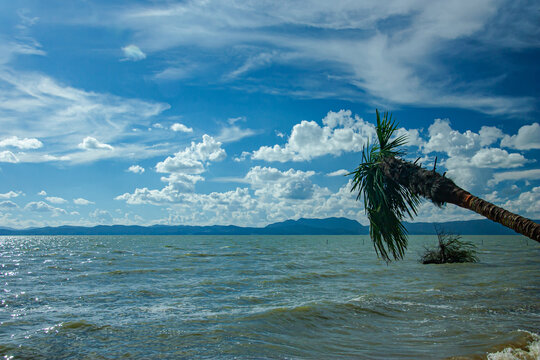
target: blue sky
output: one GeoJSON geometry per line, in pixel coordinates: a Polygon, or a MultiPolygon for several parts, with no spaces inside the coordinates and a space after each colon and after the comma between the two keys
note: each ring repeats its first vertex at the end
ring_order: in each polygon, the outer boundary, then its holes
{"type": "MultiPolygon", "coordinates": [[[[292,218],[343,216],[366,223],[363,206],[350,191],[350,178],[342,175],[358,166],[361,148],[374,136],[375,108],[391,111],[409,136],[408,159],[418,159],[429,168],[437,155],[439,168],[461,186],[486,199],[528,217],[540,219],[540,137],[539,112],[540,6],[534,1],[304,1],[285,2],[265,1],[24,1],[0,2],[0,227],[113,224],[227,224],[259,226],[292,218]]],[[[422,205],[417,221],[468,220],[477,216],[451,205],[439,210],[427,202],[422,205]]]]}

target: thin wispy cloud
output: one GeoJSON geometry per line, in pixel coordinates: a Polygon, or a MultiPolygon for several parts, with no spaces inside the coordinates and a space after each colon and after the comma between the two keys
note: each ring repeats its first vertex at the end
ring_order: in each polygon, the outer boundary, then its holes
{"type": "Polygon", "coordinates": [[[146,58],[146,54],[137,46],[132,44],[122,48],[125,57],[121,60],[126,61],[138,61],[142,60],[146,58]]]}
{"type": "MultiPolygon", "coordinates": [[[[358,97],[366,94],[374,100],[399,105],[448,106],[471,109],[492,114],[512,114],[530,111],[535,100],[529,97],[515,97],[493,94],[490,89],[479,87],[474,90],[457,80],[451,81],[455,69],[445,64],[448,58],[459,59],[459,47],[466,49],[470,41],[480,41],[487,50],[508,47],[512,40],[501,43],[494,41],[501,32],[495,29],[510,26],[519,33],[515,20],[520,19],[524,30],[531,27],[531,14],[523,7],[523,12],[503,14],[496,11],[501,2],[488,0],[477,2],[459,1],[450,3],[442,1],[425,2],[409,1],[381,3],[370,1],[360,2],[333,2],[331,6],[319,1],[302,1],[295,3],[272,4],[261,2],[243,6],[228,2],[216,0],[203,3],[191,2],[128,8],[116,14],[117,25],[137,32],[137,41],[150,50],[156,52],[170,49],[193,48],[203,51],[219,51],[233,46],[244,62],[223,74],[223,78],[229,81],[276,62],[289,66],[308,67],[315,71],[331,72],[342,77],[347,84],[358,88],[358,97]],[[290,31],[274,31],[281,27],[288,27],[290,31]],[[294,31],[308,26],[312,31],[294,31]],[[209,7],[220,11],[205,11],[209,7]]],[[[531,46],[538,45],[538,40],[528,37],[521,41],[531,46]]],[[[303,93],[310,93],[307,87],[303,93]]]]}

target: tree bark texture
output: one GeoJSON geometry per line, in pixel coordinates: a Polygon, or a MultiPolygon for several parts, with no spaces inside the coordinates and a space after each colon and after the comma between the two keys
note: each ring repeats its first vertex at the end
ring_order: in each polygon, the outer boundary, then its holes
{"type": "Polygon", "coordinates": [[[456,185],[453,181],[436,172],[435,169],[433,171],[427,170],[413,163],[394,157],[388,157],[379,165],[385,176],[398,183],[412,192],[428,199],[439,206],[445,203],[451,203],[456,205],[473,211],[491,220],[499,223],[519,233],[539,242],[540,242],[540,224],[536,223],[531,220],[508,211],[473,195],[456,185]]]}

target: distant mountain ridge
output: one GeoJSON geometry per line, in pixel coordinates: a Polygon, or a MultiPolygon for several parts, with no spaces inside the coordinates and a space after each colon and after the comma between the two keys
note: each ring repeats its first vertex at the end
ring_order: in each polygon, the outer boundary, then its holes
{"type": "MultiPolygon", "coordinates": [[[[324,219],[317,219],[301,218],[297,220],[291,220],[270,224],[264,227],[242,227],[231,225],[227,226],[219,225],[208,226],[166,225],[139,226],[135,225],[100,225],[92,227],[70,226],[49,227],[21,229],[0,228],[0,235],[365,235],[369,234],[369,227],[362,225],[354,219],[332,217],[324,219]]],[[[499,224],[486,219],[480,220],[456,221],[441,223],[404,223],[410,235],[428,235],[435,234],[435,226],[439,225],[448,232],[464,235],[519,235],[513,231],[499,224]]]]}

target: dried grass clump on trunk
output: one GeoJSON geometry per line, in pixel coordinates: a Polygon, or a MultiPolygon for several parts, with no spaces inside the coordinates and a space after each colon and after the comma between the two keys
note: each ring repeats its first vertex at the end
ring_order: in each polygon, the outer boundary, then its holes
{"type": "Polygon", "coordinates": [[[438,240],[438,245],[434,248],[425,248],[425,252],[421,257],[420,262],[424,264],[464,263],[471,262],[473,263],[478,261],[478,257],[476,255],[476,247],[473,243],[461,240],[461,236],[448,233],[440,228],[436,228],[438,240]]]}

